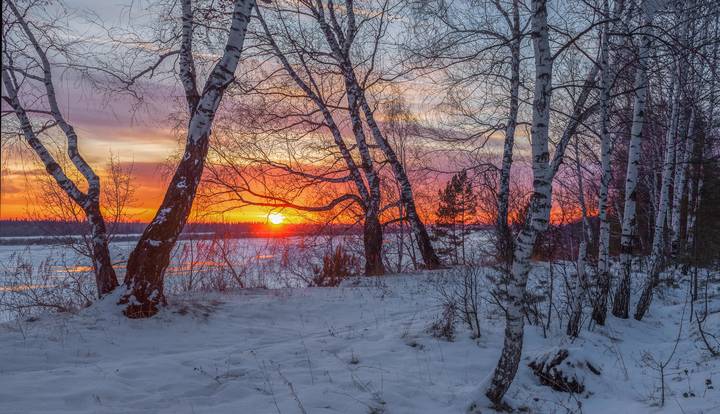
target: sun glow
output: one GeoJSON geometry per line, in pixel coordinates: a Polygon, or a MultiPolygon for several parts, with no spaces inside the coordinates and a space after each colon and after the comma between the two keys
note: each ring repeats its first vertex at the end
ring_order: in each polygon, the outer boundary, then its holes
{"type": "Polygon", "coordinates": [[[275,212],[273,212],[268,215],[268,221],[273,224],[276,225],[282,224],[285,220],[285,216],[283,214],[275,212]]]}

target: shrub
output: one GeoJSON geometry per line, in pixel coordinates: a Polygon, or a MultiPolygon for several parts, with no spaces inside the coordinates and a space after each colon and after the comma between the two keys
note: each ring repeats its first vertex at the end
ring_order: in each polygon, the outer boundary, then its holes
{"type": "Polygon", "coordinates": [[[314,275],[310,282],[310,286],[323,287],[337,287],[345,278],[358,274],[359,262],[357,258],[351,254],[347,252],[343,245],[339,244],[333,251],[326,253],[323,257],[322,267],[314,266],[313,271],[314,275]]]}

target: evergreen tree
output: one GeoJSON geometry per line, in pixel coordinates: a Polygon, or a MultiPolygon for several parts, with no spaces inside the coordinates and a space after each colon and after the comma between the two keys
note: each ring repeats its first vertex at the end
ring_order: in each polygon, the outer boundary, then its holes
{"type": "Polygon", "coordinates": [[[437,219],[433,238],[441,243],[439,253],[447,257],[449,262],[453,264],[467,263],[465,244],[466,238],[470,231],[468,226],[474,219],[477,208],[477,199],[465,170],[454,175],[446,185],[444,189],[439,191],[439,204],[436,211],[437,219]]]}

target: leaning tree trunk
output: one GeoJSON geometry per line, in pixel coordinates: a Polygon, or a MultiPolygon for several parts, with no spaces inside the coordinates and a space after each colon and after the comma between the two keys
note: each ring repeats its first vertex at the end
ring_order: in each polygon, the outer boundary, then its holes
{"type": "MultiPolygon", "coordinates": [[[[212,123],[226,88],[233,80],[243,46],[245,34],[251,11],[254,6],[254,0],[236,0],[228,39],[224,54],[209,76],[202,93],[197,100],[197,104],[193,105],[192,93],[187,92],[195,90],[194,67],[191,67],[191,47],[185,47],[185,61],[181,63],[184,76],[183,81],[192,85],[185,85],[191,112],[184,155],[175,172],[158,212],[144,232],[128,260],[127,271],[124,283],[126,291],[118,303],[126,305],[123,313],[130,318],[139,318],[153,316],[158,310],[158,306],[165,303],[164,288],[164,274],[169,262],[171,252],[188,218],[202,174],[208,149],[212,123]]],[[[192,25],[188,24],[184,26],[185,46],[192,35],[192,25]]],[[[189,10],[189,1],[184,3],[184,24],[189,10]]]]}
{"type": "Polygon", "coordinates": [[[630,296],[631,272],[633,249],[636,241],[637,223],[636,209],[637,203],[638,170],[640,158],[642,133],[645,117],[645,105],[647,90],[647,69],[651,37],[648,28],[644,28],[646,32],[642,34],[639,49],[639,63],[634,86],[635,92],[631,133],[628,155],[625,189],[625,200],[621,238],[621,254],[622,278],[615,294],[612,312],[615,317],[627,319],[628,315],[630,296]]]}
{"type": "Polygon", "coordinates": [[[384,154],[400,187],[400,194],[401,202],[405,205],[406,217],[412,228],[417,240],[419,248],[427,268],[433,269],[440,266],[440,262],[431,243],[426,229],[417,212],[410,182],[403,167],[393,149],[382,133],[374,118],[373,112],[369,105],[359,82],[354,72],[354,67],[351,61],[350,52],[351,46],[356,37],[357,26],[352,2],[346,2],[347,22],[343,34],[343,28],[337,22],[332,2],[328,3],[329,17],[333,25],[328,23],[322,2],[317,2],[317,4],[310,7],[322,31],[334,58],[341,68],[345,83],[346,92],[349,101],[351,98],[360,106],[377,145],[384,154]]]}
{"type": "Polygon", "coordinates": [[[420,218],[416,208],[411,184],[404,168],[400,162],[394,150],[382,133],[374,118],[373,112],[358,85],[357,80],[353,73],[352,78],[358,98],[363,109],[364,115],[376,143],[383,152],[394,173],[395,178],[398,182],[400,189],[400,198],[405,207],[406,215],[407,219],[411,226],[416,237],[420,251],[427,269],[437,269],[440,265],[440,261],[431,243],[430,238],[425,225],[420,218]]]}
{"type": "Polygon", "coordinates": [[[505,335],[502,352],[485,396],[498,405],[510,386],[518,369],[523,346],[525,293],[530,266],[530,260],[538,234],[544,231],[548,225],[552,200],[552,176],[549,162],[548,135],[550,116],[550,103],[552,87],[552,60],[549,41],[546,0],[533,0],[532,34],[535,56],[535,85],[533,105],[533,115],[531,135],[532,141],[531,145],[533,164],[533,191],[527,220],[516,241],[510,279],[507,294],[505,335]]]}
{"type": "MultiPolygon", "coordinates": [[[[17,116],[22,132],[28,144],[40,159],[48,173],[71,200],[82,208],[91,227],[93,264],[96,280],[97,293],[100,298],[118,287],[117,277],[111,263],[106,226],[99,206],[100,192],[100,179],[80,153],[78,147],[78,137],[72,125],[67,122],[58,104],[54,85],[52,69],[44,47],[40,45],[24,15],[20,13],[12,0],[7,5],[37,56],[30,58],[38,60],[43,73],[42,78],[37,77],[36,80],[41,80],[45,90],[48,110],[50,115],[67,139],[67,155],[75,167],[82,175],[87,183],[88,189],[84,194],[67,175],[38,137],[18,95],[20,86],[15,75],[14,63],[10,54],[6,54],[7,62],[3,61],[2,80],[5,90],[3,100],[8,103],[17,116]]],[[[19,71],[24,77],[29,76],[23,71],[19,71]]]]}
{"type": "Polygon", "coordinates": [[[675,140],[678,121],[680,92],[680,80],[678,76],[674,76],[674,85],[671,100],[671,110],[669,126],[666,135],[664,163],[661,178],[661,186],[656,213],[650,263],[645,284],[634,315],[635,320],[641,320],[649,308],[654,289],[657,283],[663,252],[663,237],[665,220],[670,201],[669,196],[671,181],[673,174],[673,165],[675,157],[675,140]]]}
{"type": "MultiPolygon", "coordinates": [[[[368,181],[369,193],[366,205],[364,229],[364,244],[366,259],[366,266],[365,271],[366,275],[375,275],[384,274],[384,268],[382,260],[382,249],[383,239],[382,228],[378,217],[380,208],[381,197],[380,184],[380,178],[375,169],[374,163],[364,131],[359,110],[359,98],[357,93],[347,93],[348,108],[353,132],[358,150],[361,156],[361,167],[368,181]]],[[[351,83],[346,75],[346,89],[351,92],[351,83]]]]}
{"type": "Polygon", "coordinates": [[[343,139],[340,128],[336,123],[329,107],[316,90],[316,85],[314,81],[307,82],[299,75],[275,40],[260,10],[256,9],[257,17],[266,36],[266,40],[272,49],[275,56],[280,62],[287,73],[304,93],[307,98],[311,100],[322,114],[326,126],[330,131],[334,141],[348,169],[359,195],[362,200],[365,213],[363,229],[365,264],[365,275],[379,275],[384,274],[384,267],[382,259],[383,231],[379,219],[380,196],[379,179],[373,165],[368,146],[365,139],[360,118],[357,109],[357,104],[354,100],[349,106],[351,113],[352,128],[361,157],[361,166],[370,187],[369,190],[362,178],[360,170],[349,149],[343,139]]]}
{"type": "MultiPolygon", "coordinates": [[[[113,267],[109,250],[106,226],[99,205],[100,180],[86,163],[86,170],[92,179],[89,183],[89,192],[85,195],[66,174],[37,136],[34,130],[25,110],[17,96],[17,90],[7,69],[3,69],[3,82],[8,96],[7,100],[18,118],[23,135],[31,148],[38,156],[43,163],[47,171],[70,199],[82,208],[91,229],[91,251],[98,297],[101,297],[113,291],[118,285],[117,278],[113,267]]],[[[68,140],[69,146],[75,145],[74,153],[77,147],[77,140],[68,140]]]]}

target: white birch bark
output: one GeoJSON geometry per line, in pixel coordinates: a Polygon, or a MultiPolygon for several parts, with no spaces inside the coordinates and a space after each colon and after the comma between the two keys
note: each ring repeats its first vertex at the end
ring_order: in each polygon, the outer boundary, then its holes
{"type": "MultiPolygon", "coordinates": [[[[510,74],[510,95],[509,110],[505,132],[502,163],[501,165],[499,190],[498,195],[498,206],[497,227],[500,233],[500,238],[505,238],[509,237],[508,226],[508,219],[510,184],[510,172],[513,160],[513,152],[515,133],[519,108],[520,67],[522,34],[520,25],[519,8],[518,0],[514,0],[512,6],[512,41],[510,44],[510,57],[511,61],[510,74]]],[[[507,245],[501,246],[511,250],[510,243],[502,243],[507,245]]]]}
{"type": "Polygon", "coordinates": [[[586,267],[587,259],[587,249],[588,243],[591,237],[591,229],[588,221],[587,206],[585,201],[584,186],[580,157],[579,145],[576,139],[575,148],[576,166],[576,171],[578,182],[578,201],[581,211],[581,234],[577,259],[577,275],[574,288],[572,312],[568,321],[567,330],[567,335],[574,337],[579,336],[581,318],[588,288],[586,267]]]}
{"type": "Polygon", "coordinates": [[[43,163],[47,171],[70,198],[81,207],[90,226],[92,258],[98,296],[102,297],[113,290],[118,286],[117,278],[110,257],[106,224],[100,209],[100,179],[80,153],[78,147],[78,137],[73,127],[65,118],[57,101],[51,64],[47,56],[46,48],[38,40],[31,28],[32,23],[26,20],[27,12],[20,13],[14,1],[8,0],[7,5],[15,19],[14,24],[18,25],[30,43],[42,70],[42,76],[31,75],[26,71],[22,71],[22,76],[31,78],[36,81],[42,82],[45,93],[44,97],[49,109],[49,115],[65,136],[67,143],[67,154],[73,165],[82,175],[88,186],[87,192],[83,193],[65,173],[37,136],[19,97],[19,83],[16,77],[12,55],[6,51],[7,66],[3,65],[3,82],[7,93],[6,100],[13,109],[20,123],[21,129],[27,142],[43,163]]]}
{"type": "MultiPolygon", "coordinates": [[[[671,227],[670,238],[670,246],[671,256],[674,260],[678,260],[682,250],[681,229],[682,220],[681,215],[682,202],[686,194],[688,165],[694,143],[695,123],[694,93],[690,90],[694,88],[693,82],[694,74],[691,68],[694,57],[690,52],[684,53],[680,81],[686,89],[684,103],[692,107],[684,134],[679,135],[676,141],[676,152],[675,175],[673,181],[673,189],[672,208],[670,214],[671,227]]],[[[695,0],[690,0],[678,4],[678,10],[684,10],[680,15],[683,21],[680,37],[680,43],[686,52],[690,50],[692,41],[690,33],[690,27],[695,5],[695,0]]]]}
{"type": "MultiPolygon", "coordinates": [[[[510,61],[510,79],[509,86],[510,90],[508,114],[505,130],[502,161],[500,171],[500,178],[497,201],[496,236],[497,240],[496,255],[508,272],[512,262],[513,242],[509,224],[510,173],[513,161],[514,140],[516,131],[519,106],[520,69],[522,34],[520,25],[519,6],[519,0],[513,0],[511,13],[505,15],[511,30],[512,38],[509,45],[510,61]]],[[[497,2],[496,7],[504,13],[503,9],[499,7],[497,2]]]]}
{"type": "Polygon", "coordinates": [[[505,336],[501,356],[496,367],[486,396],[495,403],[500,403],[513,380],[519,365],[523,344],[524,318],[523,314],[524,298],[530,266],[530,260],[537,236],[548,227],[552,199],[552,178],[548,140],[552,83],[552,58],[549,42],[549,32],[547,20],[547,5],[545,0],[533,0],[532,5],[531,32],[535,57],[535,82],[531,136],[532,167],[533,173],[533,189],[527,221],[516,240],[513,261],[507,295],[505,336]]]}
{"type": "MultiPolygon", "coordinates": [[[[600,83],[601,159],[601,172],[598,202],[599,233],[598,238],[598,296],[593,307],[593,319],[600,325],[604,325],[607,312],[607,301],[610,285],[610,225],[607,212],[609,192],[609,185],[612,178],[611,160],[612,150],[612,144],[610,132],[610,107],[611,69],[609,61],[610,25],[606,22],[603,26],[601,42],[600,67],[601,75],[600,83]]],[[[603,4],[605,16],[609,16],[609,0],[605,0],[603,4]]]]}
{"type": "Polygon", "coordinates": [[[670,202],[669,195],[673,172],[673,167],[675,156],[675,139],[679,115],[680,97],[680,80],[676,69],[673,76],[673,87],[671,99],[671,111],[665,143],[665,150],[661,181],[660,194],[657,204],[651,253],[648,272],[644,287],[634,315],[635,320],[641,320],[649,307],[659,272],[663,254],[663,241],[665,220],[670,202]]]}
{"type": "Polygon", "coordinates": [[[343,30],[336,16],[334,2],[327,2],[328,15],[325,14],[325,5],[319,0],[315,0],[314,5],[307,4],[321,29],[334,58],[337,62],[345,79],[348,101],[352,100],[357,103],[373,136],[374,142],[383,153],[399,185],[401,200],[405,206],[406,217],[412,228],[417,240],[419,248],[427,268],[432,269],[439,267],[440,262],[431,243],[425,226],[419,216],[415,203],[411,184],[404,168],[398,159],[394,150],[385,137],[375,120],[374,114],[366,98],[361,82],[357,79],[351,59],[350,49],[355,38],[357,28],[355,22],[355,13],[352,0],[345,0],[346,30],[343,30]]]}
{"type": "Polygon", "coordinates": [[[615,294],[612,313],[617,317],[627,319],[630,297],[631,269],[633,249],[636,243],[637,229],[637,196],[638,170],[641,150],[642,132],[645,120],[645,107],[647,91],[647,68],[650,52],[652,31],[650,25],[652,21],[651,16],[647,14],[640,39],[638,58],[638,66],[634,86],[635,92],[632,123],[627,165],[625,187],[625,201],[623,213],[621,240],[621,252],[622,278],[615,294]]]}
{"type": "Polygon", "coordinates": [[[316,106],[323,116],[327,127],[330,131],[362,200],[362,207],[365,213],[364,225],[365,253],[366,258],[365,275],[379,275],[384,273],[384,267],[382,259],[382,229],[379,218],[381,201],[380,182],[365,136],[359,113],[357,98],[353,95],[347,94],[348,105],[353,133],[355,137],[356,145],[361,157],[361,167],[367,181],[367,187],[360,173],[360,169],[351,154],[343,139],[341,131],[325,101],[321,98],[320,91],[306,67],[309,82],[304,81],[290,63],[274,39],[266,22],[258,8],[257,15],[274,54],[280,61],[284,69],[297,85],[316,106]]]}
{"type": "MultiPolygon", "coordinates": [[[[162,203],[155,216],[146,229],[129,257],[124,285],[126,290],[118,303],[126,306],[122,313],[131,318],[149,317],[157,313],[159,304],[165,304],[164,287],[164,274],[169,262],[171,252],[188,218],[204,168],[213,120],[228,85],[233,81],[243,47],[247,27],[255,0],[235,0],[226,44],[223,55],[213,68],[200,94],[194,94],[197,89],[194,69],[191,56],[186,56],[181,59],[180,75],[185,89],[190,115],[184,154],[169,185],[162,203]],[[194,105],[195,95],[200,97],[194,105]]],[[[183,0],[182,52],[187,55],[192,53],[191,47],[193,34],[192,25],[192,5],[190,0],[183,0]]]]}
{"type": "Polygon", "coordinates": [[[695,124],[695,113],[693,108],[689,116],[687,132],[684,137],[684,142],[678,142],[677,147],[675,173],[673,183],[673,194],[671,216],[671,256],[677,259],[682,249],[681,230],[681,215],[682,201],[686,194],[687,176],[690,155],[694,144],[695,124]]]}

